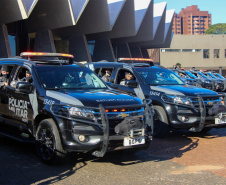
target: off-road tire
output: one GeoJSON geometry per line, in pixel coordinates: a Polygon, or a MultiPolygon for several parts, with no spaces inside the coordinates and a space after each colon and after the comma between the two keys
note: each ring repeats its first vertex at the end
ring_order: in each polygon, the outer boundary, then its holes
{"type": "Polygon", "coordinates": [[[43,162],[47,164],[58,164],[64,161],[67,155],[67,152],[63,149],[60,136],[59,131],[55,123],[52,119],[46,119],[42,121],[41,121],[38,126],[35,139],[36,139],[36,147],[38,155],[43,162]]]}
{"type": "Polygon", "coordinates": [[[168,120],[165,110],[160,106],[157,105],[153,106],[153,108],[155,112],[153,117],[154,125],[154,132],[153,134],[155,138],[162,138],[168,135],[169,135],[170,131],[169,124],[168,125],[168,120]]]}

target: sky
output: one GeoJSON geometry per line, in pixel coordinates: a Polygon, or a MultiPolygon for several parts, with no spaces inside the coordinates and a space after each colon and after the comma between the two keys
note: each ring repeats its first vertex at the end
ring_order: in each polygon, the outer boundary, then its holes
{"type": "Polygon", "coordinates": [[[175,12],[178,13],[180,12],[182,8],[186,8],[188,6],[194,5],[198,5],[198,9],[201,11],[208,11],[211,15],[212,13],[212,26],[213,24],[222,23],[226,23],[226,0],[154,0],[154,3],[167,2],[167,10],[174,9],[175,9],[175,12]]]}

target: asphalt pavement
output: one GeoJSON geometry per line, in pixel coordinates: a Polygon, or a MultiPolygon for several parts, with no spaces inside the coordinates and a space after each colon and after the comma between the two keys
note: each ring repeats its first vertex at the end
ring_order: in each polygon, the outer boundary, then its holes
{"type": "Polygon", "coordinates": [[[126,152],[114,152],[108,153],[102,158],[97,158],[87,154],[74,154],[70,155],[64,164],[52,166],[46,165],[40,162],[36,154],[34,145],[22,143],[0,136],[0,185],[45,184],[109,184],[137,184],[168,185],[185,184],[194,185],[192,184],[217,185],[226,184],[226,128],[224,129],[212,129],[209,134],[202,134],[179,131],[171,133],[168,137],[160,139],[154,139],[151,144],[148,150],[136,152],[134,155],[126,152]]]}

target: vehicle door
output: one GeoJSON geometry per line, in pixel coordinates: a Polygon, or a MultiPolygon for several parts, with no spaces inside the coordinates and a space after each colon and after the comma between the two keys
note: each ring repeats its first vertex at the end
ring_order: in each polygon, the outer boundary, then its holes
{"type": "Polygon", "coordinates": [[[18,66],[15,72],[15,74],[9,85],[9,86],[6,87],[6,93],[8,101],[7,110],[6,108],[6,113],[8,116],[8,124],[10,124],[15,127],[19,127],[21,129],[27,129],[28,124],[31,124],[33,117],[33,111],[30,99],[32,99],[30,97],[31,91],[30,93],[26,92],[22,92],[20,91],[16,88],[18,83],[29,83],[33,84],[33,82],[27,82],[24,80],[26,77],[26,72],[27,70],[31,72],[31,69],[28,68],[23,66],[18,66]]]}
{"type": "MultiPolygon", "coordinates": [[[[0,120],[2,120],[7,121],[8,117],[7,116],[8,103],[8,99],[7,95],[6,90],[8,86],[9,85],[4,82],[0,82],[1,83],[0,90],[0,120]]],[[[8,81],[10,81],[12,79],[16,65],[5,65],[3,66],[7,66],[8,70],[9,73],[7,79],[8,77],[8,81]]]]}
{"type": "Polygon", "coordinates": [[[127,67],[127,69],[123,68],[118,68],[115,74],[114,75],[114,84],[112,86],[113,88],[121,90],[126,92],[131,93],[137,96],[142,99],[146,98],[145,97],[140,83],[139,82],[139,78],[132,68],[127,67]],[[133,75],[133,79],[132,80],[136,83],[131,86],[127,86],[127,85],[120,84],[124,79],[125,81],[125,76],[128,72],[129,73],[133,75]]]}

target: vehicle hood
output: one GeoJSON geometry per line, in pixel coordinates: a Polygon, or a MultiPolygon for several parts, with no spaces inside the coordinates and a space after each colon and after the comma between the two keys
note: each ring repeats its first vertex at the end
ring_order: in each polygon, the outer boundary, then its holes
{"type": "Polygon", "coordinates": [[[101,104],[104,106],[109,106],[130,105],[135,105],[142,104],[142,103],[141,99],[137,98],[137,97],[119,93],[115,91],[109,89],[105,90],[101,89],[102,90],[69,90],[59,91],[47,90],[46,92],[46,96],[55,99],[56,101],[60,101],[60,103],[64,103],[68,104],[84,106],[97,107],[101,104]]]}
{"type": "Polygon", "coordinates": [[[219,95],[215,92],[207,89],[196,87],[197,86],[183,85],[163,85],[161,86],[151,86],[151,89],[157,91],[164,92],[166,94],[182,96],[198,96],[196,95],[205,96],[210,96],[219,95]]]}

